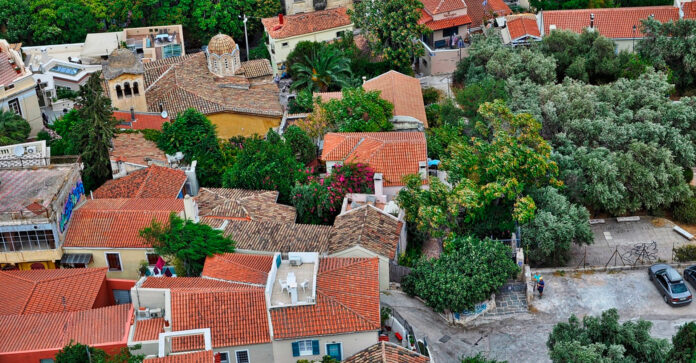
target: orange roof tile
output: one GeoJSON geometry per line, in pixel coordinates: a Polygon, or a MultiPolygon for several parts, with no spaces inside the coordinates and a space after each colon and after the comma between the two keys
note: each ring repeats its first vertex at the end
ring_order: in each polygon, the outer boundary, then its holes
{"type": "Polygon", "coordinates": [[[266,220],[279,221],[293,223],[296,218],[296,211],[294,207],[289,206],[277,203],[278,191],[237,189],[223,188],[201,188],[195,199],[199,207],[199,215],[206,217],[207,216],[223,219],[254,220],[266,220]]]}
{"type": "Polygon", "coordinates": [[[165,357],[159,358],[149,358],[144,360],[145,363],[211,363],[215,362],[214,354],[213,351],[201,351],[197,352],[171,355],[165,357]]]}
{"type": "MultiPolygon", "coordinates": [[[[194,291],[176,290],[171,292],[172,326],[172,331],[177,331],[202,328],[210,328],[213,348],[264,343],[270,342],[269,324],[266,310],[264,289],[256,288],[244,290],[222,291],[194,291]]],[[[172,342],[172,351],[187,351],[200,349],[199,340],[194,337],[177,339],[172,342]]]]}
{"type": "Polygon", "coordinates": [[[370,165],[375,172],[383,174],[384,186],[397,186],[404,185],[402,179],[406,175],[419,173],[419,162],[427,162],[427,147],[424,132],[376,132],[374,133],[329,133],[324,136],[324,147],[320,159],[324,161],[342,161],[354,163],[364,163],[370,165]]]}
{"type": "Polygon", "coordinates": [[[503,0],[487,0],[485,6],[483,1],[479,0],[465,0],[467,7],[467,13],[472,21],[470,28],[477,28],[482,26],[485,19],[491,19],[497,16],[504,16],[513,13],[503,0]]]}
{"type": "Polygon", "coordinates": [[[64,242],[64,247],[136,248],[147,248],[151,247],[146,240],[139,236],[139,231],[143,228],[148,226],[155,220],[161,223],[167,223],[171,212],[177,213],[183,211],[183,199],[155,199],[139,198],[137,199],[101,199],[89,200],[82,206],[74,211],[71,220],[64,242]]]}
{"type": "Polygon", "coordinates": [[[316,303],[312,305],[293,306],[270,309],[274,336],[278,339],[285,339],[365,331],[378,330],[380,326],[380,318],[378,258],[322,258],[319,263],[319,269],[316,281],[316,303]]]}
{"type": "Polygon", "coordinates": [[[419,20],[419,24],[423,24],[427,27],[433,31],[458,26],[464,25],[472,23],[472,19],[467,15],[461,15],[463,16],[452,17],[434,21],[433,22],[432,17],[428,16],[424,16],[419,20]]]}
{"type": "Polygon", "coordinates": [[[154,318],[152,319],[140,320],[136,321],[134,334],[133,341],[145,341],[158,340],[159,334],[164,332],[164,318],[154,318]]]}
{"type": "Polygon", "coordinates": [[[682,2],[682,10],[684,14],[684,19],[696,19],[696,4],[693,2],[682,2]]]}
{"type": "Polygon", "coordinates": [[[267,18],[261,19],[267,33],[274,39],[282,39],[331,29],[349,25],[352,23],[345,7],[339,7],[337,8],[298,14],[288,16],[284,16],[284,24],[279,28],[276,27],[280,25],[278,17],[267,18]]]}
{"type": "Polygon", "coordinates": [[[636,7],[566,10],[562,10],[546,11],[542,12],[544,30],[544,34],[549,34],[551,25],[555,25],[556,29],[570,30],[579,34],[590,25],[590,15],[594,13],[594,28],[598,30],[601,35],[611,39],[634,38],[633,26],[636,26],[635,38],[642,38],[641,25],[641,20],[647,19],[652,13],[655,19],[661,22],[675,21],[679,19],[679,9],[673,6],[647,6],[645,7],[636,7]]]}
{"type": "Polygon", "coordinates": [[[113,147],[110,153],[110,160],[115,161],[122,161],[134,164],[146,166],[149,164],[149,160],[158,161],[165,163],[167,162],[166,154],[157,147],[156,143],[145,139],[143,135],[139,133],[121,133],[115,135],[112,141],[113,147]]]}
{"type": "Polygon", "coordinates": [[[114,118],[120,122],[115,126],[120,129],[130,129],[137,130],[150,129],[161,130],[163,123],[172,121],[169,116],[163,118],[160,113],[148,112],[135,112],[135,120],[133,123],[131,113],[126,111],[114,111],[113,114],[114,118]]]}
{"type": "Polygon", "coordinates": [[[462,0],[420,0],[423,4],[424,8],[428,13],[433,15],[467,8],[466,7],[466,3],[462,0]]]}
{"type": "Polygon", "coordinates": [[[237,290],[255,288],[254,286],[227,281],[223,281],[212,279],[197,277],[178,277],[174,278],[160,277],[149,277],[142,283],[142,288],[165,288],[179,290],[215,290],[219,289],[223,290],[232,289],[237,290]]]}
{"type": "Polygon", "coordinates": [[[122,178],[109,180],[104,184],[93,192],[94,198],[177,198],[183,188],[187,178],[186,173],[182,170],[153,165],[146,168],[138,170],[122,178]]]}
{"type": "Polygon", "coordinates": [[[265,285],[267,281],[269,271],[271,270],[274,260],[274,255],[257,255],[237,253],[226,253],[207,257],[205,263],[202,275],[208,277],[230,281],[245,283],[265,285]]]}
{"type": "Polygon", "coordinates": [[[401,346],[390,342],[379,342],[357,353],[343,361],[345,363],[424,363],[431,362],[429,358],[425,356],[401,346]]]}
{"type": "Polygon", "coordinates": [[[131,305],[124,304],[88,310],[22,315],[8,315],[0,316],[0,353],[41,350],[60,349],[66,345],[72,340],[89,346],[108,344],[126,344],[130,326],[130,321],[133,313],[131,305]]]}
{"type": "Polygon", "coordinates": [[[397,218],[374,207],[369,205],[363,205],[363,206],[353,209],[336,217],[331,238],[330,252],[333,253],[345,250],[353,246],[361,246],[380,255],[393,259],[395,256],[403,225],[397,218]]]}
{"type": "Polygon", "coordinates": [[[539,37],[541,36],[536,20],[529,17],[519,17],[514,19],[506,21],[506,25],[510,34],[511,39],[513,40],[527,35],[539,37]]]}
{"type": "Polygon", "coordinates": [[[425,127],[428,127],[420,82],[418,79],[408,76],[396,71],[392,70],[366,81],[362,87],[367,91],[381,91],[380,96],[394,105],[394,116],[410,116],[422,122],[425,127]]]}
{"type": "Polygon", "coordinates": [[[45,313],[84,310],[93,308],[98,297],[102,286],[106,279],[106,268],[89,268],[85,269],[64,269],[17,271],[0,271],[0,315],[45,313]]]}

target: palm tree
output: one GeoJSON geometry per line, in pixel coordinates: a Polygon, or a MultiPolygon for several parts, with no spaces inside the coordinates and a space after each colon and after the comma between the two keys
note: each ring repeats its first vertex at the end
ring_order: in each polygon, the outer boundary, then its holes
{"type": "Polygon", "coordinates": [[[30,133],[31,129],[30,124],[20,116],[13,112],[0,110],[0,146],[10,145],[25,142],[30,133]]]}
{"type": "Polygon", "coordinates": [[[292,89],[308,89],[312,91],[326,92],[331,86],[349,86],[352,75],[350,68],[350,60],[333,48],[326,48],[317,53],[315,52],[312,57],[305,56],[305,61],[300,63],[295,63],[292,68],[296,78],[292,85],[292,89]]]}

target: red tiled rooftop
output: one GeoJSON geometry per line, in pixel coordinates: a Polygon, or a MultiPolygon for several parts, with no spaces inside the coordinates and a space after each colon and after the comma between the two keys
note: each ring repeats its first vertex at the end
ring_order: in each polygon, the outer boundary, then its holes
{"type": "Polygon", "coordinates": [[[148,167],[134,172],[122,178],[109,180],[93,192],[94,198],[177,198],[183,187],[187,178],[183,170],[152,165],[148,167]]]}
{"type": "Polygon", "coordinates": [[[144,360],[144,363],[211,363],[215,362],[214,354],[213,351],[201,351],[197,352],[180,354],[175,354],[160,358],[149,358],[144,360]]]}
{"type": "Polygon", "coordinates": [[[380,91],[380,97],[388,101],[394,105],[394,116],[410,116],[422,122],[424,127],[428,127],[423,100],[421,86],[419,80],[413,77],[405,75],[396,71],[392,70],[366,81],[362,87],[367,91],[380,91]]]}
{"type": "Polygon", "coordinates": [[[132,123],[132,116],[130,112],[122,111],[114,111],[113,114],[114,118],[120,122],[116,127],[120,129],[127,129],[140,130],[147,129],[162,130],[162,124],[166,122],[170,122],[170,117],[168,116],[164,118],[159,113],[143,112],[135,112],[136,120],[132,123]]]}
{"type": "Polygon", "coordinates": [[[178,277],[174,278],[160,277],[149,277],[142,283],[142,288],[163,288],[179,290],[244,290],[258,288],[251,285],[198,277],[178,277]]]}
{"type": "Polygon", "coordinates": [[[151,225],[153,220],[166,224],[172,211],[176,213],[183,211],[183,199],[153,199],[140,198],[136,199],[102,199],[88,200],[85,204],[74,211],[71,220],[63,247],[134,248],[147,248],[151,247],[146,240],[139,236],[139,231],[143,228],[151,225]]]}
{"type": "Polygon", "coordinates": [[[491,19],[496,16],[504,16],[513,13],[503,0],[488,0],[485,6],[481,0],[465,0],[467,7],[467,13],[472,21],[471,28],[476,28],[482,26],[485,19],[491,19]]]}
{"type": "Polygon", "coordinates": [[[346,11],[346,7],[339,7],[337,8],[292,15],[288,16],[284,16],[284,24],[278,29],[275,28],[280,24],[278,17],[267,18],[261,19],[265,29],[273,39],[282,39],[322,31],[349,25],[352,23],[346,11]]]}
{"type": "Polygon", "coordinates": [[[647,19],[652,13],[655,19],[661,22],[675,21],[679,19],[679,9],[673,6],[647,6],[645,7],[636,7],[566,10],[544,11],[542,14],[543,18],[544,34],[549,34],[551,25],[555,25],[556,29],[561,30],[570,30],[574,32],[579,33],[590,26],[590,15],[594,13],[594,27],[603,36],[614,39],[629,38],[634,38],[633,27],[635,25],[637,29],[634,36],[638,38],[644,37],[641,31],[641,20],[647,19]]]}
{"type": "Polygon", "coordinates": [[[84,310],[100,306],[99,298],[100,290],[106,282],[106,268],[88,268],[86,269],[64,269],[17,271],[0,271],[0,315],[45,313],[84,310]]]}
{"type": "Polygon", "coordinates": [[[267,281],[269,271],[270,271],[274,262],[274,255],[257,255],[237,253],[226,253],[207,257],[205,263],[202,275],[208,277],[230,281],[255,284],[265,285],[267,281]]]}
{"type": "Polygon", "coordinates": [[[397,186],[404,185],[402,179],[406,175],[419,173],[419,162],[427,162],[427,148],[424,132],[376,132],[374,133],[329,133],[325,135],[323,152],[320,159],[324,161],[344,161],[348,163],[361,163],[368,164],[377,173],[383,173],[384,186],[397,186]]]}
{"type": "Polygon", "coordinates": [[[357,353],[343,361],[345,363],[426,363],[431,362],[429,358],[416,352],[396,344],[388,342],[379,342],[357,353]]]}
{"type": "Polygon", "coordinates": [[[434,15],[438,14],[466,8],[466,3],[462,0],[421,0],[425,10],[430,14],[434,15]]]}
{"type": "Polygon", "coordinates": [[[7,353],[11,352],[61,349],[72,340],[90,346],[110,344],[126,344],[132,312],[132,306],[127,304],[118,305],[89,310],[21,315],[8,315],[0,316],[0,353],[7,353]]]}
{"type": "Polygon", "coordinates": [[[134,334],[133,341],[147,341],[158,340],[159,334],[164,332],[164,318],[152,318],[154,319],[140,320],[136,321],[134,334]]]}
{"type": "Polygon", "coordinates": [[[115,135],[112,141],[113,147],[110,153],[110,160],[115,161],[120,161],[145,166],[149,165],[148,160],[159,161],[165,163],[167,162],[166,154],[157,147],[156,143],[145,139],[143,135],[139,133],[121,133],[115,135]]]}
{"type": "Polygon", "coordinates": [[[425,24],[425,26],[434,31],[462,25],[471,24],[472,21],[469,15],[465,15],[454,17],[433,21],[429,15],[425,14],[419,21],[420,24],[425,24]]]}
{"type": "Polygon", "coordinates": [[[315,305],[291,306],[271,309],[271,316],[274,338],[281,339],[286,339],[376,330],[380,327],[378,258],[321,258],[319,264],[319,269],[316,281],[316,301],[315,305]]]}
{"type": "Polygon", "coordinates": [[[528,35],[540,37],[541,35],[537,24],[535,20],[529,17],[520,17],[507,21],[507,27],[510,34],[511,39],[516,39],[528,35]]]}

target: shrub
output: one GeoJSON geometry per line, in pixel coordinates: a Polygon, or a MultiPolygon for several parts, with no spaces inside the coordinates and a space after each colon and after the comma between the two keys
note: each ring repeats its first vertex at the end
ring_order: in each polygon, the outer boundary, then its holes
{"type": "Polygon", "coordinates": [[[425,105],[428,105],[433,104],[439,102],[439,101],[441,97],[441,91],[433,87],[427,87],[422,89],[422,94],[423,100],[425,105]]]}
{"type": "Polygon", "coordinates": [[[687,167],[685,168],[683,173],[684,177],[686,183],[690,183],[694,176],[693,168],[687,167]]]}
{"type": "Polygon", "coordinates": [[[673,215],[675,219],[680,222],[691,224],[696,223],[696,198],[690,198],[685,201],[676,205],[673,211],[673,215]]]}
{"type": "Polygon", "coordinates": [[[438,127],[440,126],[439,119],[440,108],[440,104],[430,104],[425,107],[426,114],[426,118],[428,123],[429,128],[438,127]]]}
{"type": "Polygon", "coordinates": [[[674,249],[675,260],[680,261],[678,262],[696,261],[696,245],[685,245],[674,249]]]}
{"type": "Polygon", "coordinates": [[[157,143],[162,133],[161,131],[153,129],[143,129],[139,131],[147,141],[148,140],[157,143]]]}
{"type": "Polygon", "coordinates": [[[297,93],[296,98],[291,99],[288,103],[289,113],[308,113],[313,111],[314,101],[313,97],[313,93],[308,89],[304,89],[297,93]]]}

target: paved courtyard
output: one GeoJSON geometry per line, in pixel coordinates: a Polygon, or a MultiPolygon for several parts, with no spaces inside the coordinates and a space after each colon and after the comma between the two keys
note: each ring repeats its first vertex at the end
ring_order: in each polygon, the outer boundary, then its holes
{"type": "Polygon", "coordinates": [[[571,250],[572,257],[568,264],[569,267],[583,266],[583,257],[585,266],[605,266],[608,262],[610,266],[619,266],[632,264],[638,259],[644,260],[644,264],[654,263],[659,259],[672,263],[672,249],[688,243],[687,239],[677,233],[672,229],[674,224],[665,219],[646,216],[641,216],[640,221],[632,222],[616,222],[615,218],[605,219],[605,224],[596,224],[591,227],[594,235],[594,244],[586,246],[580,246],[574,245],[571,250]],[[655,242],[654,249],[650,243],[655,242]],[[612,257],[616,250],[617,254],[612,257]]]}
{"type": "Polygon", "coordinates": [[[588,314],[596,315],[610,308],[617,308],[623,320],[642,318],[651,321],[654,325],[651,332],[654,337],[670,338],[681,324],[696,319],[696,304],[678,308],[672,308],[664,303],[654,287],[648,280],[646,271],[642,269],[612,273],[570,274],[563,276],[545,275],[546,287],[544,299],[532,301],[532,312],[486,317],[475,326],[466,328],[458,326],[451,326],[420,301],[409,297],[400,291],[391,290],[382,294],[381,299],[399,312],[410,324],[419,338],[425,337],[436,362],[456,362],[460,357],[474,355],[480,352],[490,358],[512,362],[549,362],[546,343],[549,334],[557,322],[564,321],[573,313],[580,317],[588,314]]]}

